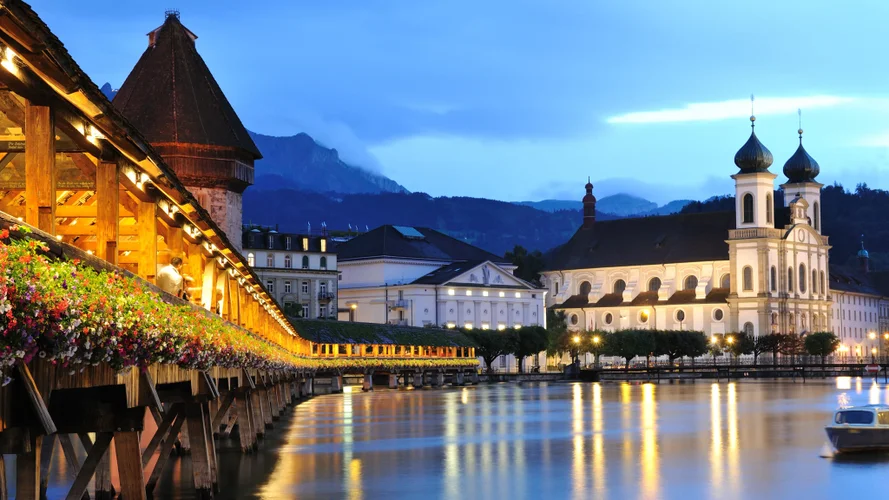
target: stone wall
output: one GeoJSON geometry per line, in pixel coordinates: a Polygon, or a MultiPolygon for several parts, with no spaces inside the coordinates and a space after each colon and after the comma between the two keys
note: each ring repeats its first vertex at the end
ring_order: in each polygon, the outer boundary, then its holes
{"type": "Polygon", "coordinates": [[[188,186],[188,188],[201,204],[210,214],[213,219],[225,233],[234,248],[242,252],[242,195],[222,188],[209,188],[188,186]]]}

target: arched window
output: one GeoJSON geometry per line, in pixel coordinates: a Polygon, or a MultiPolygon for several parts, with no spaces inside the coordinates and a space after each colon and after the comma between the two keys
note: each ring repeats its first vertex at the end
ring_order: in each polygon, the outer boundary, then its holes
{"type": "Polygon", "coordinates": [[[806,293],[806,281],[807,277],[805,265],[800,263],[799,268],[799,293],[806,293]]]}
{"type": "Polygon", "coordinates": [[[812,293],[818,293],[819,288],[818,287],[818,279],[817,272],[814,268],[811,274],[812,275],[811,282],[812,293]]]}
{"type": "Polygon", "coordinates": [[[767,193],[766,198],[766,207],[765,205],[766,213],[766,223],[772,223],[772,218],[773,206],[772,195],[767,193]]]}
{"type": "Polygon", "coordinates": [[[745,266],[742,271],[743,275],[743,291],[753,291],[753,271],[751,266],[745,266]]]}
{"type": "Polygon", "coordinates": [[[309,257],[307,256],[303,256],[302,259],[302,268],[304,269],[308,269],[309,267],[309,257]]]}
{"type": "Polygon", "coordinates": [[[770,288],[772,292],[776,292],[777,290],[777,271],[775,266],[772,266],[770,270],[770,288]]]}
{"type": "Polygon", "coordinates": [[[579,291],[580,295],[588,295],[591,291],[591,284],[589,281],[585,281],[580,284],[580,288],[579,291]]]}
{"type": "Polygon", "coordinates": [[[748,193],[743,196],[743,223],[754,223],[754,199],[752,194],[748,193]]]}
{"type": "Polygon", "coordinates": [[[695,290],[698,284],[698,280],[695,275],[691,275],[687,277],[686,278],[684,284],[684,290],[695,290]]]}
{"type": "Polygon", "coordinates": [[[626,288],[626,283],[623,279],[619,279],[614,282],[613,287],[613,293],[616,294],[622,294],[626,288]]]}
{"type": "Polygon", "coordinates": [[[820,284],[819,282],[821,292],[822,294],[826,295],[825,280],[825,275],[824,271],[820,271],[820,284]]]}
{"type": "Polygon", "coordinates": [[[819,202],[815,201],[813,205],[814,223],[814,229],[816,230],[820,230],[820,207],[819,202]]]}
{"type": "Polygon", "coordinates": [[[274,255],[270,253],[270,254],[267,255],[267,267],[275,267],[274,260],[274,255]]]}
{"type": "Polygon", "coordinates": [[[793,292],[793,282],[794,284],[793,275],[793,269],[794,268],[790,267],[787,272],[787,286],[788,292],[793,292]]]}
{"type": "Polygon", "coordinates": [[[255,267],[255,255],[252,253],[248,253],[247,258],[249,267],[255,267]]]}
{"type": "Polygon", "coordinates": [[[651,278],[648,284],[648,291],[651,292],[657,292],[661,286],[661,280],[657,277],[653,277],[655,278],[651,278]]]}
{"type": "Polygon", "coordinates": [[[749,322],[745,322],[743,326],[743,333],[749,337],[752,337],[754,334],[754,327],[753,323],[749,322]]]}
{"type": "Polygon", "coordinates": [[[726,273],[722,277],[720,281],[720,287],[726,289],[730,289],[731,280],[730,278],[730,274],[726,273]]]}
{"type": "Polygon", "coordinates": [[[320,268],[323,269],[327,269],[327,258],[324,256],[323,255],[320,259],[320,268]]]}
{"type": "Polygon", "coordinates": [[[284,267],[288,269],[293,267],[292,266],[292,256],[290,255],[285,255],[284,260],[284,267]]]}

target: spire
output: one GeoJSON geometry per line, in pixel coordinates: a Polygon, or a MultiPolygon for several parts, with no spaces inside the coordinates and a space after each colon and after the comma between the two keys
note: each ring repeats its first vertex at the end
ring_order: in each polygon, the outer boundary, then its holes
{"type": "Polygon", "coordinates": [[[857,255],[857,260],[859,264],[859,270],[864,273],[869,273],[869,254],[864,245],[864,233],[861,236],[861,248],[857,255]]]}
{"type": "Polygon", "coordinates": [[[594,226],[596,213],[595,211],[596,199],[592,192],[593,190],[593,185],[588,176],[588,181],[585,187],[586,193],[582,200],[583,206],[583,228],[590,228],[594,226]]]}
{"type": "Polygon", "coordinates": [[[801,109],[798,109],[799,123],[798,133],[799,139],[799,146],[793,155],[788,159],[783,168],[783,172],[788,179],[789,183],[815,182],[815,179],[820,172],[820,166],[806,151],[802,144],[803,132],[801,124],[801,109]]]}
{"type": "Polygon", "coordinates": [[[745,144],[739,149],[734,158],[735,165],[740,169],[739,174],[745,174],[763,172],[767,172],[769,167],[773,161],[772,153],[760,142],[755,134],[755,124],[756,118],[754,112],[754,96],[751,94],[751,114],[750,118],[751,126],[751,135],[745,144]]]}

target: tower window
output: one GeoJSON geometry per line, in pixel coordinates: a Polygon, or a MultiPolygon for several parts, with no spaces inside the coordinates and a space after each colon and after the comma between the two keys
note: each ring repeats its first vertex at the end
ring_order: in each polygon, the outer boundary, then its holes
{"type": "Polygon", "coordinates": [[[591,285],[589,281],[585,281],[580,284],[579,293],[581,295],[588,295],[591,291],[591,285]]]}
{"type": "Polygon", "coordinates": [[[777,271],[775,266],[772,266],[770,270],[770,288],[772,292],[776,292],[777,290],[777,271]]]}
{"type": "Polygon", "coordinates": [[[806,281],[807,277],[805,265],[800,263],[799,268],[799,293],[806,293],[806,281]]]}
{"type": "Polygon", "coordinates": [[[754,203],[753,194],[748,193],[743,196],[743,223],[754,223],[754,203]]]}
{"type": "Polygon", "coordinates": [[[789,293],[793,293],[793,285],[794,281],[793,274],[793,268],[791,267],[792,268],[788,268],[787,281],[787,289],[789,293]]]}
{"type": "Polygon", "coordinates": [[[690,275],[685,279],[684,286],[684,290],[695,290],[698,284],[698,280],[695,275],[690,275]]]}
{"type": "Polygon", "coordinates": [[[742,271],[743,277],[743,291],[753,291],[753,271],[751,266],[745,266],[742,271]]]}
{"type": "Polygon", "coordinates": [[[618,294],[622,294],[626,288],[626,283],[623,279],[619,279],[614,282],[613,289],[613,293],[618,294]]]}
{"type": "Polygon", "coordinates": [[[818,293],[818,279],[817,272],[814,268],[811,273],[812,274],[811,283],[812,293],[818,293]]]}
{"type": "Polygon", "coordinates": [[[815,201],[813,205],[814,225],[814,229],[816,230],[820,230],[820,207],[819,202],[815,201]]]}
{"type": "Polygon", "coordinates": [[[822,294],[826,294],[825,291],[825,275],[824,271],[820,271],[820,283],[819,283],[822,294]]]}
{"type": "Polygon", "coordinates": [[[661,286],[661,280],[657,277],[653,277],[649,282],[648,287],[648,291],[651,292],[657,292],[661,286]]]}
{"type": "Polygon", "coordinates": [[[730,278],[730,274],[726,273],[722,277],[720,281],[720,287],[726,289],[730,289],[731,280],[730,278]]]}
{"type": "Polygon", "coordinates": [[[766,198],[766,207],[765,205],[766,213],[766,223],[772,223],[772,218],[773,206],[772,195],[767,193],[766,198]]]}

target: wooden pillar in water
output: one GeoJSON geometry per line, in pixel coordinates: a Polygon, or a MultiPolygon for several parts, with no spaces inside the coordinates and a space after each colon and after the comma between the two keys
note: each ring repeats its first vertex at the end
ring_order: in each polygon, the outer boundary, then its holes
{"type": "Polygon", "coordinates": [[[25,112],[25,176],[26,222],[51,234],[55,234],[56,184],[55,151],[55,130],[53,113],[51,107],[34,105],[26,101],[25,112]]]}
{"type": "Polygon", "coordinates": [[[137,205],[137,222],[139,242],[138,275],[151,283],[155,283],[157,268],[157,208],[155,203],[151,202],[144,202],[140,201],[137,205]]]}
{"type": "Polygon", "coordinates": [[[119,168],[117,162],[99,161],[96,171],[96,191],[97,203],[96,232],[96,255],[112,264],[118,264],[119,210],[120,197],[119,168]]]}
{"type": "Polygon", "coordinates": [[[140,431],[135,431],[114,432],[114,439],[121,491],[121,496],[127,500],[146,500],[146,487],[141,458],[140,441],[140,431]]]}
{"type": "Polygon", "coordinates": [[[192,470],[195,489],[199,498],[211,498],[213,489],[209,451],[205,434],[205,421],[203,415],[203,404],[196,402],[185,402],[186,422],[191,440],[191,452],[192,470]]]}

